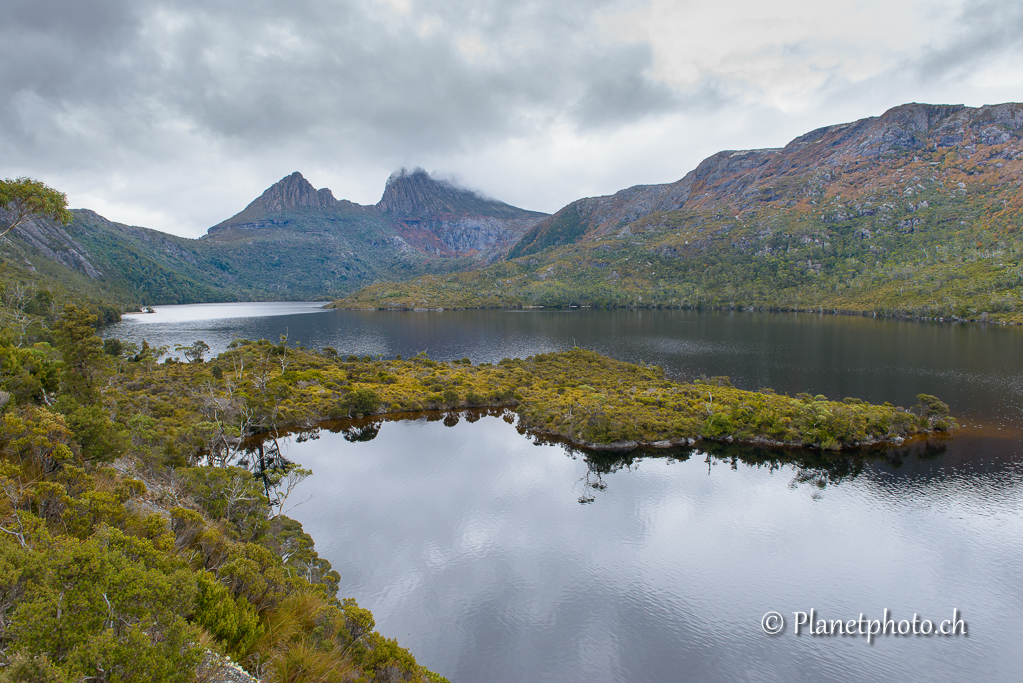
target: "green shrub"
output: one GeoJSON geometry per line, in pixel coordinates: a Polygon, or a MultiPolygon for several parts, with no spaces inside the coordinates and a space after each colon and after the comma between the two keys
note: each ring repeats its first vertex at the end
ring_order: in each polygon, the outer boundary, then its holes
{"type": "Polygon", "coordinates": [[[348,409],[350,414],[361,414],[366,415],[374,413],[379,406],[381,402],[380,396],[374,391],[368,388],[358,388],[351,392],[345,397],[344,404],[348,409]]]}

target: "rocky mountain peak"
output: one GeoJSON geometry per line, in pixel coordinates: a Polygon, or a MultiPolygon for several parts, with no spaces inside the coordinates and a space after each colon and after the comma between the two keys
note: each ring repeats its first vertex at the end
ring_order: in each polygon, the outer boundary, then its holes
{"type": "Polygon", "coordinates": [[[350,202],[337,200],[329,189],[325,188],[317,190],[297,171],[272,185],[240,212],[234,216],[209,229],[208,233],[212,234],[231,228],[254,228],[265,227],[267,217],[277,215],[300,208],[327,209],[349,209],[355,206],[350,202]]]}
{"type": "Polygon", "coordinates": [[[536,215],[530,212],[480,195],[470,190],[459,187],[447,181],[436,179],[421,168],[412,169],[402,168],[388,178],[382,198],[375,207],[382,212],[405,218],[419,218],[449,216],[487,216],[499,218],[514,218],[536,215]]]}
{"type": "Polygon", "coordinates": [[[300,207],[312,207],[327,208],[335,206],[337,202],[328,188],[317,190],[297,171],[285,177],[270,187],[258,198],[245,208],[273,213],[279,212],[300,207]]]}

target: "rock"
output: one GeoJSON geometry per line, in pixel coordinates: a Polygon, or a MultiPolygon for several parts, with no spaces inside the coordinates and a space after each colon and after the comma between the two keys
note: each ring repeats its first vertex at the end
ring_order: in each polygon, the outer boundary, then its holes
{"type": "Polygon", "coordinates": [[[261,196],[249,204],[246,210],[253,209],[268,212],[278,212],[303,206],[310,207],[333,207],[338,203],[328,188],[317,190],[297,171],[269,187],[261,196]]]}
{"type": "Polygon", "coordinates": [[[258,679],[250,675],[239,665],[229,658],[208,650],[203,660],[197,668],[196,683],[260,683],[258,679]]]}

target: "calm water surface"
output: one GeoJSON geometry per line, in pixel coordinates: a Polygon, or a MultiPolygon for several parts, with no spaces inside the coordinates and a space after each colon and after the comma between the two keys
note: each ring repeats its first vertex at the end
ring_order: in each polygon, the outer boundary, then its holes
{"type": "Polygon", "coordinates": [[[189,314],[192,307],[163,307],[107,331],[122,339],[172,345],[202,339],[219,351],[234,337],[288,339],[313,347],[332,346],[344,354],[409,355],[425,349],[432,358],[489,361],[581,346],[627,360],[660,364],[675,378],[728,374],[739,387],[845,396],[910,405],[921,391],[941,396],[968,427],[952,440],[884,453],[870,461],[771,461],[772,454],[739,447],[699,449],[666,457],[600,458],[532,440],[497,416],[433,416],[380,423],[377,438],[357,443],[324,429],[319,440],[285,443],[286,454],[316,472],[295,494],[303,502],[292,510],[342,576],[342,594],[373,610],[380,630],[411,648],[420,661],[458,683],[477,681],[731,681],[1020,680],[1023,627],[1023,337],[1019,328],[933,324],[800,314],[714,314],[672,311],[594,311],[374,313],[318,311],[313,304],[244,305],[212,318],[189,314]],[[957,608],[969,626],[967,637],[885,636],[868,645],[864,637],[794,635],[793,612],[812,610],[824,619],[880,619],[885,607],[900,619],[945,620],[957,608]],[[761,617],[771,609],[784,614],[789,626],[777,637],[761,631],[761,617]]]}

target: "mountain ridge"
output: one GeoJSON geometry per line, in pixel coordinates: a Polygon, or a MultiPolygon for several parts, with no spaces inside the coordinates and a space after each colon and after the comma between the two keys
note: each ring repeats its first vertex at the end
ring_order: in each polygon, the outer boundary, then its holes
{"type": "Polygon", "coordinates": [[[614,194],[577,200],[534,225],[510,251],[506,261],[471,272],[372,286],[339,303],[348,307],[416,308],[542,305],[745,307],[785,310],[822,309],[965,319],[980,317],[1023,321],[1023,189],[1023,104],[1011,103],[974,107],[910,103],[858,121],[822,127],[799,136],[780,149],[718,151],[674,183],[634,186],[614,194]]]}
{"type": "Polygon", "coordinates": [[[631,186],[611,195],[578,199],[550,216],[504,204],[415,169],[395,171],[376,205],[361,206],[314,187],[297,171],[274,183],[233,217],[213,226],[201,240],[191,240],[114,222],[84,209],[68,227],[37,221],[20,226],[2,246],[9,276],[87,293],[96,301],[115,301],[122,305],[247,299],[346,298],[344,305],[387,308],[552,305],[822,308],[863,311],[1023,319],[1023,144],[1023,104],[1011,103],[973,107],[909,103],[858,121],[817,128],[776,149],[718,151],[673,183],[631,186]]]}
{"type": "Polygon", "coordinates": [[[523,233],[547,215],[515,207],[446,181],[437,179],[418,167],[411,170],[403,168],[390,174],[379,202],[374,205],[362,205],[335,197],[327,187],[317,190],[297,171],[273,184],[239,213],[209,229],[205,238],[222,241],[242,242],[263,239],[272,231],[319,234],[357,251],[364,239],[389,244],[391,250],[430,259],[447,258],[470,258],[490,263],[501,258],[523,233]],[[350,226],[361,223],[366,230],[362,238],[350,226]]]}
{"type": "Polygon", "coordinates": [[[485,216],[495,218],[522,218],[532,216],[540,217],[547,214],[523,209],[483,196],[476,192],[433,177],[421,168],[417,167],[411,170],[403,168],[393,173],[386,182],[384,192],[376,208],[382,212],[406,218],[421,218],[433,216],[485,216]]]}
{"type": "Polygon", "coordinates": [[[210,228],[202,238],[190,239],[111,221],[88,209],[73,210],[73,222],[65,227],[46,220],[28,221],[11,234],[18,239],[0,244],[13,279],[22,282],[39,281],[49,289],[79,291],[95,302],[110,301],[122,307],[157,304],[244,299],[280,299],[338,297],[372,282],[461,269],[499,259],[527,228],[545,215],[520,209],[431,178],[420,170],[411,174],[423,206],[415,216],[394,216],[377,208],[335,198],[330,188],[317,189],[297,170],[272,184],[238,213],[210,228]],[[448,213],[430,214],[439,206],[448,213]]]}
{"type": "Polygon", "coordinates": [[[520,244],[512,248],[510,257],[524,256],[551,246],[574,242],[584,234],[605,234],[615,225],[621,227],[646,215],[661,211],[719,209],[724,201],[732,201],[738,213],[757,202],[773,200],[750,189],[766,177],[778,180],[807,172],[813,167],[839,168],[859,159],[876,159],[902,151],[923,149],[930,142],[947,147],[962,141],[970,124],[991,129],[987,134],[980,132],[985,144],[1002,144],[1011,138],[998,125],[1017,130],[1023,125],[1023,105],[1009,103],[972,108],[961,105],[938,105],[907,103],[890,109],[881,115],[843,124],[824,126],[797,137],[783,147],[747,150],[724,150],[708,157],[678,181],[663,184],[634,186],[610,195],[580,199],[555,213],[527,232],[520,244]],[[575,221],[569,221],[572,237],[558,232],[567,222],[558,216],[571,206],[585,223],[581,231],[575,221]],[[823,157],[808,145],[820,145],[835,152],[823,157]]]}

